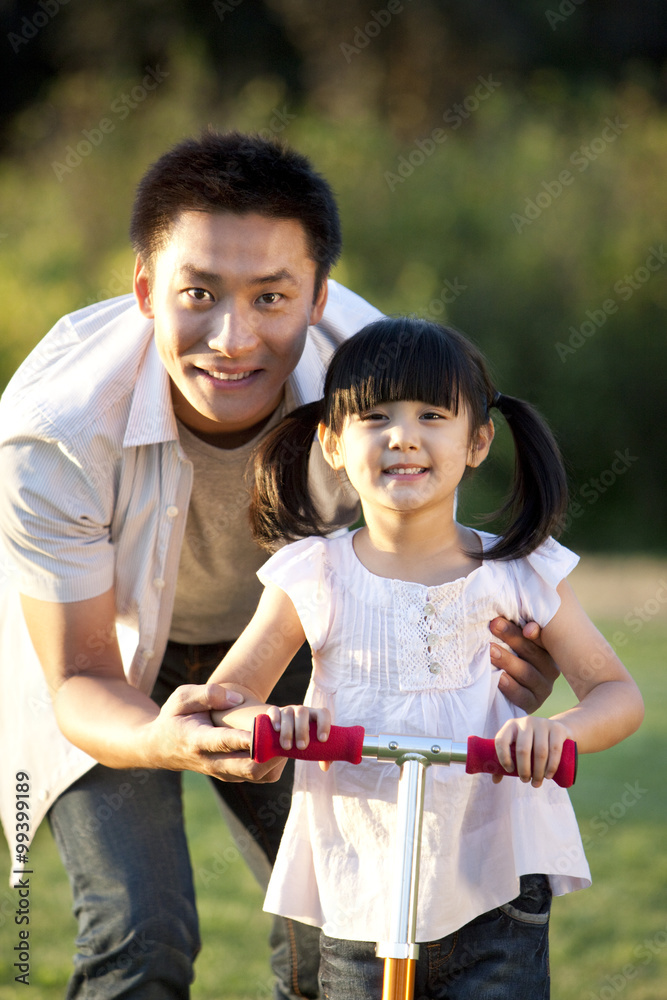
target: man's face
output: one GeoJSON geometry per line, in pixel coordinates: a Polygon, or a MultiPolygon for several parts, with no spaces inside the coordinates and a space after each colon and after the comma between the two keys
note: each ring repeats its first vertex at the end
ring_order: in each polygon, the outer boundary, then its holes
{"type": "Polygon", "coordinates": [[[199,435],[220,446],[235,447],[252,438],[281,401],[286,379],[300,360],[308,325],[319,322],[326,302],[326,281],[314,300],[316,264],[308,255],[305,231],[297,220],[271,219],[260,215],[186,211],[177,219],[166,247],[157,255],[151,277],[137,260],[135,292],[142,314],[154,319],[156,346],[171,380],[174,410],[181,421],[199,435]]]}

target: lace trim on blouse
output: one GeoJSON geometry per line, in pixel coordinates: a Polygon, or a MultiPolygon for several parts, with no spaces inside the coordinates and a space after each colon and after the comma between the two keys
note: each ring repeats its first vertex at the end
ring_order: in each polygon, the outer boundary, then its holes
{"type": "Polygon", "coordinates": [[[429,588],[396,580],[392,581],[394,616],[398,654],[399,687],[402,691],[435,690],[449,690],[468,686],[473,681],[465,656],[465,607],[464,596],[465,578],[437,587],[429,588]]]}

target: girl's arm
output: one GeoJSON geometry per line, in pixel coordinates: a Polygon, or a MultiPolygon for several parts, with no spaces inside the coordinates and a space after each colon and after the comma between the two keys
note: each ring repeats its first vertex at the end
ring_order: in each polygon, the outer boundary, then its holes
{"type": "Polygon", "coordinates": [[[542,642],[559,666],[579,701],[576,706],[549,719],[530,717],[511,720],[502,727],[496,738],[498,756],[506,770],[513,771],[509,748],[516,741],[517,772],[523,781],[531,780],[537,788],[544,778],[552,778],[559,763],[564,740],[568,738],[576,741],[580,753],[591,753],[609,748],[632,734],[640,726],[644,713],[643,700],[636,684],[611,647],[584,612],[567,581],[562,581],[557,588],[562,603],[553,619],[542,629],[542,642]]]}
{"type": "Polygon", "coordinates": [[[210,714],[215,725],[251,731],[256,715],[264,713],[269,714],[276,730],[281,732],[281,746],[290,750],[294,736],[300,748],[305,748],[309,741],[309,724],[312,719],[318,722],[318,738],[327,739],[329,731],[329,716],[325,710],[309,709],[304,706],[288,706],[282,709],[267,704],[266,699],[294,656],[305,640],[305,633],[294,605],[286,593],[274,584],[268,584],[265,588],[254,616],[244,631],[209,678],[209,682],[223,685],[227,690],[242,693],[245,700],[241,707],[225,711],[215,711],[210,714]]]}

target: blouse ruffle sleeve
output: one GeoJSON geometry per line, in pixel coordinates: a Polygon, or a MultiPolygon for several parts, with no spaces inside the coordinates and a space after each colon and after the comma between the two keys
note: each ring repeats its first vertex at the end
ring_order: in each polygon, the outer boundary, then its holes
{"type": "Polygon", "coordinates": [[[536,621],[542,628],[552,619],[560,606],[560,599],[556,587],[566,578],[579,562],[579,557],[574,553],[550,537],[531,554],[515,563],[518,588],[520,617],[524,622],[536,621]]]}
{"type": "Polygon", "coordinates": [[[293,603],[301,621],[307,641],[315,653],[326,640],[331,623],[332,605],[330,574],[327,559],[326,539],[315,537],[297,541],[279,550],[256,572],[261,584],[273,583],[286,593],[293,603]]]}

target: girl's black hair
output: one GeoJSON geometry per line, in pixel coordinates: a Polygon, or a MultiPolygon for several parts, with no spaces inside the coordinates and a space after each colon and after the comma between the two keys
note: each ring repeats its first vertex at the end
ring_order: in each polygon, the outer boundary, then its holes
{"type": "Polygon", "coordinates": [[[256,540],[270,548],[278,541],[327,534],[334,525],[323,522],[308,492],[308,469],[310,450],[320,420],[336,435],[340,435],[346,418],[391,401],[414,400],[449,409],[456,414],[463,407],[469,416],[471,443],[489,419],[489,410],[495,405],[506,419],[515,443],[514,481],[506,504],[488,518],[503,517],[509,521],[495,545],[485,553],[485,558],[514,559],[530,553],[551,534],[557,534],[567,507],[566,475],[557,444],[543,420],[529,404],[496,391],[480,351],[458,331],[420,318],[384,318],[365,327],[338,348],[331,360],[325,381],[323,399],[295,410],[263,440],[256,453],[254,494],[251,503],[251,521],[256,540]]]}

